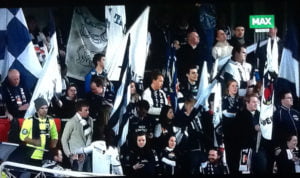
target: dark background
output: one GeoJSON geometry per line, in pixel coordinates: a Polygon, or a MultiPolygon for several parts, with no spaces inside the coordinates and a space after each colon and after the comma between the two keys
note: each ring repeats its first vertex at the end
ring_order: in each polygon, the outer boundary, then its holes
{"type": "Polygon", "coordinates": [[[25,16],[32,15],[36,17],[42,29],[47,24],[47,15],[45,10],[48,8],[52,9],[56,17],[56,24],[63,32],[65,42],[67,41],[74,7],[86,6],[96,18],[102,21],[105,20],[104,9],[105,4],[126,4],[127,25],[127,30],[147,5],[150,5],[150,12],[149,25],[153,24],[154,20],[159,19],[163,17],[167,17],[170,23],[174,25],[179,18],[183,16],[190,20],[192,20],[196,15],[195,3],[210,3],[215,5],[217,21],[222,16],[226,18],[228,25],[232,28],[237,24],[243,24],[246,28],[246,34],[247,38],[253,38],[254,30],[249,29],[249,15],[258,14],[275,14],[275,24],[278,28],[278,36],[283,38],[288,15],[292,10],[294,5],[286,1],[239,1],[235,0],[211,1],[190,1],[186,2],[174,1],[164,1],[160,2],[156,1],[126,1],[126,3],[122,1],[104,1],[100,3],[97,1],[65,1],[61,2],[55,1],[49,2],[51,1],[30,1],[26,0],[25,2],[15,4],[11,3],[2,4],[1,7],[19,6],[23,7],[25,16]]]}

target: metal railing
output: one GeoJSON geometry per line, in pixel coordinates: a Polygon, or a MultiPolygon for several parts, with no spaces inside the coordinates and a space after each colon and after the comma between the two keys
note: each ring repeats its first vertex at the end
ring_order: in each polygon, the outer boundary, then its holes
{"type": "Polygon", "coordinates": [[[6,173],[8,177],[15,177],[14,175],[9,172],[13,169],[12,167],[16,168],[20,168],[26,170],[32,170],[37,172],[36,178],[37,177],[46,177],[46,174],[44,173],[49,173],[55,175],[60,175],[59,177],[65,176],[66,177],[102,177],[106,176],[108,177],[115,176],[119,176],[121,175],[105,174],[96,173],[84,172],[74,171],[66,169],[67,170],[57,170],[51,169],[35,166],[25,164],[15,163],[17,162],[4,161],[0,166],[0,173],[4,172],[5,173],[6,173]],[[5,168],[8,166],[9,166],[9,168],[5,168]]]}

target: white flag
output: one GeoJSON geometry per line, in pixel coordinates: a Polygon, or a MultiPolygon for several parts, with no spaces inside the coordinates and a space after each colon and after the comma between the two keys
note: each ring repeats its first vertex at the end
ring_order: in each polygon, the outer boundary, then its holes
{"type": "Polygon", "coordinates": [[[87,8],[76,8],[73,13],[73,17],[72,20],[70,33],[67,46],[66,60],[66,64],[68,68],[67,76],[80,80],[85,81],[85,75],[94,67],[92,63],[92,59],[95,53],[104,52],[106,49],[107,43],[106,28],[105,23],[100,21],[91,15],[87,8]]]}
{"type": "Polygon", "coordinates": [[[125,6],[123,5],[121,6],[105,6],[105,12],[107,36],[108,43],[107,44],[106,54],[105,68],[107,71],[109,80],[114,81],[115,81],[119,80],[119,76],[121,71],[121,67],[123,62],[123,54],[124,54],[127,42],[127,36],[129,35],[125,35],[126,15],[125,10],[125,6]]]}
{"type": "MultiPolygon", "coordinates": [[[[270,75],[269,71],[270,72],[278,72],[278,50],[276,55],[274,55],[274,51],[272,56],[269,54],[268,58],[266,62],[266,65],[264,69],[264,73],[262,90],[263,92],[261,100],[260,118],[259,121],[260,126],[262,135],[265,139],[270,140],[272,139],[273,119],[272,119],[274,111],[274,83],[275,79],[273,75],[270,75]]],[[[270,54],[270,45],[270,44],[269,43],[267,47],[268,49],[270,54]]],[[[277,47],[277,44],[273,46],[277,47]]],[[[270,43],[270,39],[269,42],[270,43]]]]}
{"type": "Polygon", "coordinates": [[[207,111],[208,109],[208,98],[210,93],[213,88],[212,86],[211,91],[210,89],[209,93],[207,93],[208,91],[207,89],[209,85],[209,76],[207,68],[207,63],[208,62],[204,61],[202,70],[201,75],[200,82],[199,80],[198,92],[196,97],[197,101],[197,105],[198,104],[202,105],[207,111]],[[198,102],[200,99],[201,101],[199,104],[198,102]]]}
{"type": "MultiPolygon", "coordinates": [[[[55,27],[51,27],[52,31],[50,31],[50,47],[49,52],[46,57],[45,59],[45,63],[42,70],[42,73],[38,81],[32,96],[28,110],[27,110],[24,118],[27,118],[31,116],[35,113],[34,100],[39,97],[43,97],[48,103],[49,104],[51,100],[55,93],[61,93],[62,89],[62,81],[60,69],[57,58],[58,56],[58,47],[56,34],[55,29],[55,27]]],[[[54,25],[54,21],[49,24],[54,25]]],[[[53,20],[52,18],[49,20],[53,20]]]]}
{"type": "Polygon", "coordinates": [[[218,147],[219,145],[217,141],[217,137],[216,132],[217,130],[220,126],[222,118],[222,91],[221,84],[219,81],[215,86],[213,90],[214,90],[214,98],[213,113],[213,117],[214,135],[214,146],[218,147]]]}
{"type": "Polygon", "coordinates": [[[213,119],[213,123],[215,129],[219,124],[220,124],[222,116],[222,91],[221,84],[219,81],[215,86],[213,90],[214,90],[214,106],[213,110],[214,112],[213,119]]]}
{"type": "Polygon", "coordinates": [[[118,90],[111,115],[108,125],[112,126],[116,134],[120,136],[120,140],[118,140],[119,147],[125,143],[128,131],[128,119],[126,122],[122,122],[122,118],[126,110],[126,107],[129,103],[130,99],[130,95],[129,84],[131,79],[136,80],[143,78],[147,52],[147,42],[148,24],[149,12],[150,8],[148,6],[131,27],[126,34],[124,38],[120,43],[122,45],[121,50],[123,50],[118,52],[119,59],[122,59],[123,63],[121,67],[123,67],[124,71],[122,78],[121,85],[118,90]],[[130,43],[128,51],[126,51],[127,43],[130,36],[130,43]],[[130,76],[133,72],[134,76],[130,76]],[[121,130],[121,133],[118,132],[121,130]]]}
{"type": "Polygon", "coordinates": [[[149,17],[150,7],[146,7],[146,8],[132,26],[129,30],[128,33],[130,33],[130,38],[129,59],[129,64],[131,68],[134,73],[134,75],[132,79],[136,82],[140,82],[138,81],[143,78],[144,74],[147,55],[148,49],[148,21],[149,17]]]}

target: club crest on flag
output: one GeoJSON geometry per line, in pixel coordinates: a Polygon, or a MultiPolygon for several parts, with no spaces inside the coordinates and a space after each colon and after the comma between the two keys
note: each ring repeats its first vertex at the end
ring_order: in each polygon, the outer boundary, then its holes
{"type": "Polygon", "coordinates": [[[272,99],[274,88],[274,78],[269,75],[269,73],[265,74],[268,75],[263,79],[265,79],[264,82],[264,88],[265,86],[264,91],[263,100],[263,104],[268,105],[272,104],[272,99]]]}
{"type": "Polygon", "coordinates": [[[105,23],[100,21],[94,17],[92,15],[87,8],[75,8],[73,14],[70,33],[67,46],[66,55],[66,64],[68,68],[67,76],[75,79],[84,81],[87,73],[91,70],[93,66],[92,62],[92,58],[96,53],[105,51],[107,46],[106,26],[105,23]]]}

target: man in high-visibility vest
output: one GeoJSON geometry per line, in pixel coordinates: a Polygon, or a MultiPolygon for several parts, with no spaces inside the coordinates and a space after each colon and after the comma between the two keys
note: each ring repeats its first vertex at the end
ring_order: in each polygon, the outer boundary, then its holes
{"type": "Polygon", "coordinates": [[[33,116],[25,119],[22,126],[20,133],[20,139],[25,142],[27,147],[31,147],[35,149],[34,150],[30,157],[29,164],[37,166],[41,166],[44,155],[44,150],[47,150],[51,148],[55,148],[57,144],[58,138],[58,134],[56,126],[53,118],[47,115],[48,109],[48,103],[44,98],[40,97],[34,101],[36,112],[33,116]]]}

